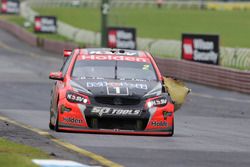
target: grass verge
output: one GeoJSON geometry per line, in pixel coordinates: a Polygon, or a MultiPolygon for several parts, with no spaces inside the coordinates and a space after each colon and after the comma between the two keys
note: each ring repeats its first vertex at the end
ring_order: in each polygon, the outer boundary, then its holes
{"type": "Polygon", "coordinates": [[[43,159],[47,159],[50,157],[45,153],[43,152],[38,149],[28,146],[15,143],[2,138],[0,138],[0,162],[1,166],[6,167],[11,167],[15,166],[22,167],[36,167],[36,165],[32,163],[32,161],[31,160],[36,158],[43,159]]]}

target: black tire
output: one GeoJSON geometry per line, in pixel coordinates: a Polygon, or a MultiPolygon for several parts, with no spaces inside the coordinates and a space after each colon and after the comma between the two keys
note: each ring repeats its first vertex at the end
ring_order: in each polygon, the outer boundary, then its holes
{"type": "Polygon", "coordinates": [[[174,117],[173,119],[173,123],[171,131],[170,130],[171,134],[168,136],[173,136],[174,134],[174,117]]]}
{"type": "Polygon", "coordinates": [[[56,132],[60,132],[58,123],[59,121],[59,115],[58,108],[58,104],[57,102],[56,109],[57,117],[55,127],[54,125],[54,129],[56,132]]]}
{"type": "Polygon", "coordinates": [[[54,125],[51,124],[51,122],[49,122],[49,128],[50,130],[54,130],[54,125]]]}
{"type": "Polygon", "coordinates": [[[54,130],[54,126],[51,122],[52,112],[52,101],[50,104],[50,115],[49,124],[49,128],[50,130],[54,130]]]}

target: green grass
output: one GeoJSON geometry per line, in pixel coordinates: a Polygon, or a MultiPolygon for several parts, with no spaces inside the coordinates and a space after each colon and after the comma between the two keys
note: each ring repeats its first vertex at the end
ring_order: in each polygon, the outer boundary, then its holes
{"type": "MultiPolygon", "coordinates": [[[[249,22],[250,15],[250,11],[215,11],[192,9],[169,9],[165,8],[161,9],[146,7],[148,8],[116,8],[112,9],[110,14],[109,23],[112,26],[122,26],[135,27],[137,28],[138,36],[143,37],[155,38],[172,39],[180,40],[182,32],[193,33],[219,34],[221,38],[221,46],[238,47],[246,47],[250,48],[250,20],[249,22]]],[[[92,30],[96,32],[100,30],[100,13],[98,8],[73,8],[69,7],[53,8],[46,7],[48,8],[35,8],[35,10],[44,15],[56,15],[59,19],[76,27],[92,30]]]]}
{"type": "Polygon", "coordinates": [[[15,166],[22,167],[36,167],[36,165],[32,163],[32,161],[31,160],[35,158],[44,159],[42,158],[48,159],[49,157],[47,154],[37,149],[32,147],[19,144],[12,142],[9,141],[2,138],[0,138],[0,166],[7,167],[11,167],[15,166]]]}

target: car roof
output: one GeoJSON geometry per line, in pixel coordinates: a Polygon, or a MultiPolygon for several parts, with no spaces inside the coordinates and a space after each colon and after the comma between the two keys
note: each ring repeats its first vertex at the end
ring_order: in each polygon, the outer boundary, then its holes
{"type": "Polygon", "coordinates": [[[78,55],[106,55],[121,56],[125,56],[142,57],[151,57],[151,56],[148,52],[136,50],[119,49],[107,48],[86,48],[84,49],[80,49],[78,53],[80,54],[78,55]]]}

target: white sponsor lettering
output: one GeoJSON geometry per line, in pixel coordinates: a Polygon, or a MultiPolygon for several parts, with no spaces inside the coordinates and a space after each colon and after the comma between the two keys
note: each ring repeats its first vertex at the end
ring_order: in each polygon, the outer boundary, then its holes
{"type": "Polygon", "coordinates": [[[213,61],[211,62],[216,63],[217,61],[218,54],[212,51],[208,52],[200,52],[196,50],[195,49],[193,59],[196,61],[213,61]]]}
{"type": "MultiPolygon", "coordinates": [[[[148,89],[147,84],[132,83],[122,82],[118,82],[120,83],[115,83],[116,88],[117,86],[122,87],[134,88],[147,90],[148,89]]],[[[109,83],[105,81],[101,81],[99,82],[88,82],[86,83],[87,87],[92,88],[90,87],[96,88],[101,87],[105,87],[114,85],[114,83],[109,83]]]]}
{"type": "Polygon", "coordinates": [[[123,40],[117,39],[117,48],[127,48],[134,49],[136,45],[136,43],[132,40],[127,41],[123,40]]]}
{"type": "Polygon", "coordinates": [[[195,49],[204,50],[213,50],[214,48],[214,43],[209,41],[205,41],[202,39],[194,39],[194,47],[195,49]]]}
{"type": "Polygon", "coordinates": [[[55,23],[54,24],[54,19],[44,18],[42,18],[41,21],[42,24],[45,25],[54,25],[55,23]]]}
{"type": "Polygon", "coordinates": [[[41,18],[41,20],[39,23],[38,21],[35,23],[36,27],[40,27],[40,31],[43,32],[56,32],[57,30],[56,24],[54,19],[48,18],[41,18]]]}
{"type": "Polygon", "coordinates": [[[150,124],[152,124],[152,126],[160,127],[165,126],[167,126],[167,122],[165,121],[158,121],[160,122],[156,121],[154,121],[150,124]]]}
{"type": "Polygon", "coordinates": [[[149,62],[148,58],[136,57],[124,56],[120,56],[104,55],[84,55],[80,57],[82,58],[80,59],[85,60],[111,60],[124,61],[139,62],[145,62],[145,63],[149,62]]]}
{"type": "Polygon", "coordinates": [[[91,113],[98,114],[100,117],[104,115],[111,115],[126,116],[139,116],[141,112],[140,110],[128,110],[120,109],[116,109],[105,107],[94,107],[91,111],[91,113]]]}
{"type": "Polygon", "coordinates": [[[132,33],[121,30],[118,30],[117,33],[117,37],[118,39],[127,40],[132,40],[133,36],[133,34],[132,33]]]}
{"type": "Polygon", "coordinates": [[[116,93],[116,94],[120,94],[120,88],[119,87],[115,87],[116,93]]]}
{"type": "Polygon", "coordinates": [[[137,52],[126,51],[125,53],[116,52],[106,51],[90,51],[89,54],[92,55],[123,55],[127,56],[125,55],[130,56],[134,56],[138,54],[137,52]]]}
{"type": "Polygon", "coordinates": [[[7,12],[10,13],[18,13],[19,12],[19,8],[18,3],[9,1],[7,3],[7,12]]]}
{"type": "Polygon", "coordinates": [[[83,121],[84,120],[72,118],[68,117],[69,118],[66,117],[62,119],[65,120],[63,121],[70,123],[81,124],[83,121]]]}

